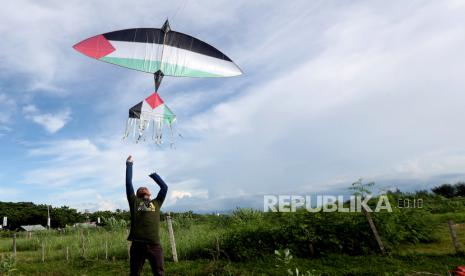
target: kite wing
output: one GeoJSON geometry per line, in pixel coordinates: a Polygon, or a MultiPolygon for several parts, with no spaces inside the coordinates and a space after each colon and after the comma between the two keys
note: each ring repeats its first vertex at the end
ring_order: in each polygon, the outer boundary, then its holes
{"type": "Polygon", "coordinates": [[[85,55],[106,62],[132,69],[149,73],[154,73],[160,70],[165,76],[186,77],[227,77],[241,75],[242,71],[233,61],[224,54],[212,46],[200,40],[186,34],[170,30],[168,22],[161,29],[153,28],[138,28],[115,31],[98,35],[84,40],[73,46],[73,48],[85,55]]]}
{"type": "Polygon", "coordinates": [[[173,125],[176,120],[176,116],[168,107],[156,91],[144,100],[129,109],[129,117],[124,138],[126,138],[132,134],[136,141],[145,140],[144,133],[152,124],[153,132],[153,139],[157,144],[161,144],[162,140],[162,130],[164,124],[168,125],[171,130],[173,125]]]}

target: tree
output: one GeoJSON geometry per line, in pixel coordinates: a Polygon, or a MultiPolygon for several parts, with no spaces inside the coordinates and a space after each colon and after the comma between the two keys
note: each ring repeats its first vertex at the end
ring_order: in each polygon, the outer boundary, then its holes
{"type": "Polygon", "coordinates": [[[456,192],[456,196],[458,196],[465,197],[465,182],[459,182],[455,184],[456,192]]]}
{"type": "MultiPolygon", "coordinates": [[[[349,187],[349,190],[351,190],[355,196],[360,196],[364,198],[372,193],[372,190],[375,184],[374,182],[364,183],[363,183],[362,179],[359,179],[359,180],[353,183],[351,187],[349,187]]],[[[365,215],[369,224],[370,227],[381,251],[382,255],[385,255],[385,248],[380,236],[374,223],[370,213],[366,210],[364,206],[361,206],[362,211],[365,215]]]]}
{"type": "Polygon", "coordinates": [[[442,184],[442,185],[435,187],[432,190],[433,193],[443,196],[447,198],[451,198],[455,196],[456,194],[456,187],[450,184],[442,184]]]}

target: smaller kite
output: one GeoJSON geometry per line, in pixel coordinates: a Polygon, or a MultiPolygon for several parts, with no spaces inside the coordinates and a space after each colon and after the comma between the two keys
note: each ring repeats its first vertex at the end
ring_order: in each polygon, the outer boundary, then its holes
{"type": "Polygon", "coordinates": [[[176,116],[168,107],[156,91],[144,100],[129,109],[129,117],[127,121],[125,133],[123,138],[125,139],[131,135],[137,142],[146,140],[144,133],[152,126],[153,133],[152,138],[157,145],[162,145],[162,131],[165,124],[170,128],[172,137],[173,135],[173,125],[176,120],[176,116]]]}

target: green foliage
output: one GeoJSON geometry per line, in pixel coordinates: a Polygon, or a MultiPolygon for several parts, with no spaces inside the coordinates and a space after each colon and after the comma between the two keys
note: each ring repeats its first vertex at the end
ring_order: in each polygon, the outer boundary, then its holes
{"type": "MultiPolygon", "coordinates": [[[[232,260],[244,260],[252,258],[260,258],[273,253],[275,249],[288,248],[299,257],[323,256],[332,253],[342,253],[354,255],[359,255],[371,253],[377,253],[379,249],[372,232],[363,213],[342,213],[336,212],[326,213],[322,212],[311,213],[301,209],[294,213],[262,213],[254,219],[248,218],[244,224],[244,219],[233,219],[228,226],[228,230],[222,238],[222,247],[232,260]]],[[[401,209],[393,208],[393,212],[371,213],[374,221],[388,250],[392,250],[405,243],[413,244],[436,241],[437,237],[433,234],[436,224],[433,219],[433,215],[423,209],[401,209]]],[[[244,212],[235,211],[240,215],[244,212]]]]}
{"type": "Polygon", "coordinates": [[[9,275],[15,271],[17,270],[16,267],[16,261],[13,255],[9,255],[5,257],[2,254],[2,258],[0,260],[0,275],[9,275]]]}
{"type": "Polygon", "coordinates": [[[221,244],[222,248],[232,260],[243,260],[260,257],[274,253],[275,248],[282,248],[284,236],[279,227],[261,224],[256,225],[237,225],[230,228],[223,238],[221,244]]]}
{"type": "Polygon", "coordinates": [[[455,184],[456,190],[456,196],[463,197],[465,197],[465,184],[464,182],[460,182],[455,184]]]}
{"type": "Polygon", "coordinates": [[[107,218],[104,217],[102,221],[103,223],[103,227],[108,230],[125,229],[128,227],[128,223],[126,220],[122,219],[116,219],[115,217],[111,217],[107,218]]]}
{"type": "Polygon", "coordinates": [[[173,227],[175,229],[179,229],[181,228],[185,229],[189,229],[195,221],[195,215],[191,212],[184,212],[186,213],[181,213],[171,214],[173,227]]]}
{"type": "MultiPolygon", "coordinates": [[[[38,205],[28,202],[10,203],[12,202],[0,202],[0,219],[4,216],[8,217],[8,229],[14,230],[18,229],[22,225],[35,225],[37,224],[46,225],[47,221],[47,205],[38,205]]],[[[59,227],[62,228],[69,224],[73,224],[77,222],[82,222],[86,219],[82,214],[78,213],[77,210],[65,206],[58,208],[50,208],[52,227],[55,228],[59,227]]]]}
{"type": "Polygon", "coordinates": [[[459,197],[465,197],[465,183],[463,182],[458,182],[452,185],[450,184],[443,184],[439,186],[433,188],[432,191],[433,192],[438,195],[448,198],[459,197]]]}
{"type": "Polygon", "coordinates": [[[402,244],[409,244],[428,243],[436,241],[437,237],[435,234],[435,230],[437,226],[434,222],[433,215],[424,209],[417,209],[413,208],[407,209],[403,209],[393,208],[393,213],[374,213],[373,215],[374,221],[378,229],[378,231],[385,242],[385,246],[389,249],[393,249],[402,244]]]}
{"type": "Polygon", "coordinates": [[[313,271],[308,270],[304,272],[300,272],[299,268],[293,266],[292,259],[293,261],[293,257],[289,249],[285,248],[287,249],[281,250],[275,250],[275,255],[277,263],[276,265],[275,265],[278,270],[284,270],[287,275],[298,276],[312,276],[321,275],[316,273],[316,270],[311,270],[313,271]]]}
{"type": "Polygon", "coordinates": [[[263,213],[257,210],[250,208],[237,208],[237,209],[233,211],[232,216],[233,222],[239,224],[256,223],[260,221],[263,217],[263,213]]]}
{"type": "Polygon", "coordinates": [[[442,184],[442,185],[435,187],[432,190],[435,194],[443,196],[447,198],[451,198],[455,196],[456,192],[456,189],[454,185],[448,184],[442,184]]]}
{"type": "Polygon", "coordinates": [[[352,184],[350,188],[349,186],[349,189],[354,195],[364,197],[371,194],[372,190],[372,189],[375,184],[374,182],[365,183],[364,184],[362,179],[360,179],[353,183],[352,184]]]}
{"type": "Polygon", "coordinates": [[[403,193],[399,191],[395,192],[388,192],[390,202],[397,205],[397,200],[410,199],[412,205],[414,200],[422,199],[422,204],[421,208],[416,209],[422,209],[432,214],[449,213],[456,213],[461,214],[465,213],[465,198],[458,197],[450,198],[446,198],[443,196],[431,193],[424,191],[418,191],[414,193],[403,193]]]}
{"type": "Polygon", "coordinates": [[[286,248],[287,249],[281,250],[275,250],[274,253],[276,257],[277,264],[275,266],[278,268],[282,268],[289,269],[291,268],[288,268],[293,257],[290,253],[290,250],[286,248]]]}

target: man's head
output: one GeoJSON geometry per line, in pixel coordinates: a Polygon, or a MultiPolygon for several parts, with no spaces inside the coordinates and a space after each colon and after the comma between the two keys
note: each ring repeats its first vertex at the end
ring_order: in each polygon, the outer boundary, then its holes
{"type": "Polygon", "coordinates": [[[150,199],[151,195],[151,194],[148,188],[144,187],[140,187],[140,189],[139,187],[136,193],[137,198],[144,199],[150,199]]]}

